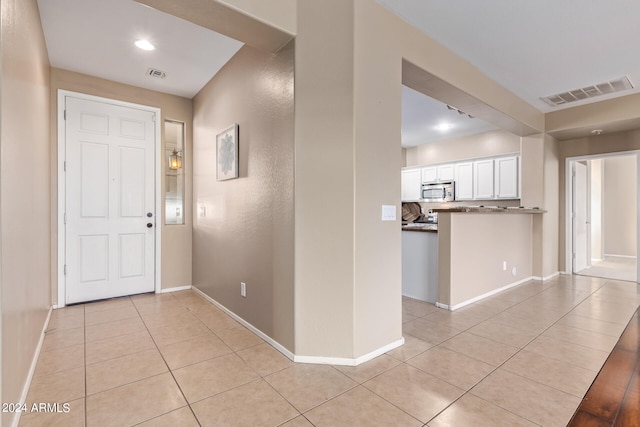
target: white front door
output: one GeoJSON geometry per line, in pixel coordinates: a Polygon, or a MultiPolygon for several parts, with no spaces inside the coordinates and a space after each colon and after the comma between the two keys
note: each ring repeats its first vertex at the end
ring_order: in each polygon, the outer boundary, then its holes
{"type": "Polygon", "coordinates": [[[579,272],[589,267],[588,226],[588,185],[587,166],[579,162],[574,162],[573,204],[574,214],[573,213],[574,247],[574,272],[579,272]]]}
{"type": "Polygon", "coordinates": [[[155,133],[154,112],[142,109],[69,96],[65,96],[65,142],[66,146],[65,181],[66,200],[65,207],[65,303],[68,304],[153,291],[155,287],[155,230],[156,224],[154,174],[155,133]]]}

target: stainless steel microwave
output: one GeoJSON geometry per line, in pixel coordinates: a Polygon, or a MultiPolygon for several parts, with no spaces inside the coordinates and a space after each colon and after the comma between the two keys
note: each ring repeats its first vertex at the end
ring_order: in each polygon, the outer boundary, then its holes
{"type": "Polygon", "coordinates": [[[429,183],[422,185],[422,199],[426,202],[446,202],[454,200],[455,190],[455,183],[452,181],[445,182],[429,183]]]}

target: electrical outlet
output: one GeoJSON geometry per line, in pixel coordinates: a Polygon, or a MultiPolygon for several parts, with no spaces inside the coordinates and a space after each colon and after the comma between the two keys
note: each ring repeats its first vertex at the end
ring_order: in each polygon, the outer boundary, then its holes
{"type": "Polygon", "coordinates": [[[507,271],[507,261],[503,261],[503,271],[507,271]]]}
{"type": "Polygon", "coordinates": [[[242,282],[241,283],[241,291],[240,289],[241,295],[242,297],[246,297],[246,283],[242,282]]]}

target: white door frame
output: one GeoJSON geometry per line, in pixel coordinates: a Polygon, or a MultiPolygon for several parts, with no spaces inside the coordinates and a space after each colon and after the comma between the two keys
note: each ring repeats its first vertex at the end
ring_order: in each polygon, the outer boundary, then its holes
{"type": "MultiPolygon", "coordinates": [[[[635,155],[636,159],[637,169],[636,177],[637,181],[638,189],[640,189],[640,150],[630,150],[626,151],[616,152],[569,157],[565,158],[565,272],[568,274],[573,274],[573,262],[572,258],[573,248],[573,231],[572,220],[573,202],[572,191],[574,182],[572,171],[572,163],[578,161],[598,159],[604,159],[610,157],[616,157],[630,155],[635,155]]],[[[636,239],[637,253],[640,257],[640,197],[638,197],[637,216],[636,215],[637,233],[636,239]]],[[[640,261],[637,264],[637,276],[636,281],[640,283],[640,261]]]]}
{"type": "Polygon", "coordinates": [[[162,154],[160,149],[161,145],[161,110],[158,108],[101,97],[59,89],[57,106],[58,140],[57,144],[58,152],[57,170],[58,176],[57,188],[58,192],[58,221],[57,258],[58,276],[57,280],[58,302],[56,307],[60,308],[65,306],[66,281],[64,267],[66,263],[66,231],[64,222],[66,202],[65,169],[66,150],[65,137],[65,98],[69,96],[86,100],[139,109],[155,113],[155,136],[154,147],[155,159],[154,182],[155,212],[155,266],[154,277],[156,294],[161,292],[161,230],[162,226],[161,185],[161,177],[162,154]]]}

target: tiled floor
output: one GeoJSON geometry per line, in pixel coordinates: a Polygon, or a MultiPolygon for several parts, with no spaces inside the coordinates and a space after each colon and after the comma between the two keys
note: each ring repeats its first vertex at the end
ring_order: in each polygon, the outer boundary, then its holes
{"type": "Polygon", "coordinates": [[[608,256],[602,261],[596,261],[592,262],[592,266],[578,272],[577,274],[581,275],[627,281],[636,281],[637,275],[637,262],[636,258],[631,258],[612,256],[608,256]]]}
{"type": "Polygon", "coordinates": [[[531,282],[451,313],[419,301],[403,298],[403,328],[406,340],[405,345],[357,367],[295,364],[193,291],[131,297],[54,310],[28,397],[28,402],[69,403],[69,413],[32,413],[22,416],[20,426],[117,426],[134,425],[157,426],[475,426],[565,426],[640,302],[640,292],[637,284],[577,276],[561,276],[546,282],[531,282]]]}

